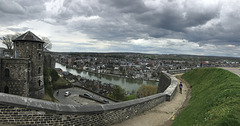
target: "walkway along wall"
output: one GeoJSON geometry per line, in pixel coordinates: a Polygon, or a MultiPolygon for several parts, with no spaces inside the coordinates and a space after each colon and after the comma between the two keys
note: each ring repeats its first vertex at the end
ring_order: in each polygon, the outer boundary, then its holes
{"type": "MultiPolygon", "coordinates": [[[[163,102],[170,97],[169,100],[174,94],[176,88],[174,90],[173,86],[176,81],[170,81],[169,86],[164,93],[159,93],[155,95],[150,96],[129,101],[116,103],[112,104],[94,105],[89,105],[77,106],[73,105],[56,103],[30,98],[13,95],[2,93],[0,93],[0,123],[4,124],[25,125],[86,125],[93,125],[100,126],[109,125],[121,122],[145,111],[146,111],[163,102]]],[[[170,77],[169,79],[175,79],[170,77]]]]}

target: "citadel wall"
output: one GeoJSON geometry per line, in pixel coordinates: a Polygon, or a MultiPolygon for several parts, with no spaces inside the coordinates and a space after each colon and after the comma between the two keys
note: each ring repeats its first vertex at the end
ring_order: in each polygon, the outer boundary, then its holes
{"type": "MultiPolygon", "coordinates": [[[[99,126],[110,125],[121,122],[141,113],[148,110],[161,103],[167,100],[167,97],[170,96],[172,97],[175,93],[176,86],[173,88],[178,82],[170,80],[168,84],[172,88],[167,88],[167,93],[173,93],[173,95],[170,94],[160,93],[150,96],[129,101],[116,103],[112,104],[96,105],[89,105],[77,106],[73,105],[56,103],[30,98],[13,95],[2,93],[0,93],[0,123],[4,124],[25,125],[70,125],[86,125],[99,126]]],[[[171,76],[166,79],[175,79],[171,76]]],[[[166,74],[167,76],[170,74],[166,74]]]]}

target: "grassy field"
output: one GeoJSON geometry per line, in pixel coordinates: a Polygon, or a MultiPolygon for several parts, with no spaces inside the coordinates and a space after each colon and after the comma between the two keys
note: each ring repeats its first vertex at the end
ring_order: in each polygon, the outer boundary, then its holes
{"type": "Polygon", "coordinates": [[[181,77],[184,79],[192,86],[192,96],[189,102],[189,106],[188,106],[179,114],[175,120],[172,125],[175,126],[193,126],[191,125],[200,126],[240,126],[240,78],[236,75],[232,73],[222,69],[212,68],[199,68],[186,73],[181,77]]]}

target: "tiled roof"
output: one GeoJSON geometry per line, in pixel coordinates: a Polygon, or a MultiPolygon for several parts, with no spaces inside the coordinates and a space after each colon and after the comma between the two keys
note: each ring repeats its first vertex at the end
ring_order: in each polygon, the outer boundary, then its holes
{"type": "Polygon", "coordinates": [[[39,42],[43,42],[40,38],[30,31],[27,31],[27,32],[16,38],[17,39],[11,40],[14,42],[20,41],[24,41],[39,42]]]}

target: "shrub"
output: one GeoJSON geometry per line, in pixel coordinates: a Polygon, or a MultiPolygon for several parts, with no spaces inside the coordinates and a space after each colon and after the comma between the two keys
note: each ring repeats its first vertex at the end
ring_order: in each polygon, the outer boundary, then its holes
{"type": "Polygon", "coordinates": [[[137,97],[140,97],[138,98],[149,96],[157,93],[157,86],[148,85],[144,85],[144,84],[138,89],[137,93],[137,97]]]}

